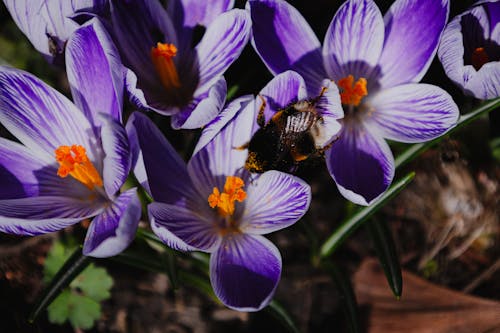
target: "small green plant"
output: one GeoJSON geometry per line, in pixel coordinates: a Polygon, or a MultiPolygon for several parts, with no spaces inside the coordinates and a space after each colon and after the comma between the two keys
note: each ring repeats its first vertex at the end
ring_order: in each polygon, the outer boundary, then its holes
{"type": "MultiPolygon", "coordinates": [[[[68,321],[74,328],[89,329],[93,327],[94,323],[101,315],[101,307],[100,302],[110,297],[110,290],[113,284],[113,280],[104,268],[97,267],[91,263],[85,270],[74,279],[71,283],[47,308],[49,321],[56,324],[62,324],[68,321]]],[[[49,282],[63,265],[76,247],[72,242],[65,243],[56,241],[47,256],[44,269],[44,281],[49,282]]]]}

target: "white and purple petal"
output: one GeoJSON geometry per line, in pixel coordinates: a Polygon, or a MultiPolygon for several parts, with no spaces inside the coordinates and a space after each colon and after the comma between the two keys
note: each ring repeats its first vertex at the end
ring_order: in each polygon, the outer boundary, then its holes
{"type": "Polygon", "coordinates": [[[323,79],[327,77],[323,64],[320,42],[311,28],[299,11],[283,0],[249,0],[246,8],[250,10],[252,21],[252,45],[272,74],[276,75],[287,70],[297,71],[305,80],[309,92],[315,93],[323,79]]]}
{"type": "Polygon", "coordinates": [[[130,0],[132,1],[110,0],[111,8],[111,26],[113,30],[112,34],[116,44],[119,48],[123,60],[125,65],[135,72],[142,87],[159,84],[161,83],[151,60],[151,48],[156,46],[158,42],[178,44],[176,34],[171,20],[166,11],[162,6],[159,1],[148,1],[130,0]]]}
{"type": "Polygon", "coordinates": [[[92,194],[83,184],[71,177],[62,178],[57,175],[57,169],[55,162],[51,165],[47,165],[45,161],[39,156],[37,151],[33,151],[18,143],[0,138],[0,199],[12,199],[42,195],[47,196],[61,196],[77,198],[85,198],[92,194]]]}
{"type": "MultiPolygon", "coordinates": [[[[445,28],[438,51],[438,56],[448,77],[459,86],[466,94],[471,95],[479,99],[490,99],[500,96],[500,61],[491,61],[485,64],[477,71],[471,63],[472,52],[478,47],[484,47],[488,36],[489,23],[487,14],[482,6],[477,6],[461,15],[454,18],[445,28]]],[[[487,43],[495,44],[494,40],[487,43]]]]}
{"type": "Polygon", "coordinates": [[[94,218],[88,230],[83,247],[83,254],[87,256],[102,258],[116,255],[123,251],[131,243],[135,236],[141,214],[141,205],[136,193],[138,189],[132,188],[120,194],[118,198],[108,205],[104,211],[94,218]]]}
{"type": "MultiPolygon", "coordinates": [[[[215,214],[200,214],[192,209],[179,206],[170,205],[159,202],[155,202],[148,205],[148,211],[152,229],[157,236],[168,246],[178,250],[187,251],[198,250],[208,252],[212,252],[216,250],[220,244],[221,238],[216,227],[215,222],[211,218],[215,217],[215,214]]],[[[207,210],[209,206],[206,202],[207,210]]]]}
{"type": "Polygon", "coordinates": [[[241,176],[244,172],[243,166],[247,157],[247,150],[239,148],[248,143],[253,133],[255,117],[253,103],[240,103],[243,101],[248,101],[248,97],[242,97],[229,104],[223,112],[218,120],[211,123],[203,133],[199,143],[191,159],[188,164],[188,172],[194,184],[201,196],[207,198],[210,193],[212,193],[213,187],[223,188],[227,176],[241,176]],[[220,129],[218,134],[214,129],[220,129]],[[207,134],[203,134],[206,130],[207,134]]]}
{"type": "Polygon", "coordinates": [[[277,171],[269,171],[264,173],[246,187],[247,194],[247,198],[244,202],[244,209],[239,227],[242,232],[252,234],[267,234],[288,227],[296,222],[304,215],[308,208],[311,200],[311,190],[308,184],[301,179],[288,174],[277,171]]]}
{"type": "Polygon", "coordinates": [[[427,141],[442,135],[456,124],[459,116],[459,111],[457,106],[449,94],[439,87],[427,84],[422,84],[410,83],[383,90],[377,93],[370,99],[369,104],[374,110],[368,121],[375,123],[383,137],[400,142],[413,143],[427,141]]]}
{"type": "Polygon", "coordinates": [[[391,7],[384,17],[385,25],[385,38],[383,50],[379,62],[382,73],[381,86],[388,88],[402,83],[417,82],[421,80],[430,65],[437,49],[441,34],[447,21],[449,12],[449,0],[424,0],[420,1],[398,0],[391,7]]]}
{"type": "Polygon", "coordinates": [[[263,109],[266,124],[276,112],[284,109],[291,104],[303,100],[307,99],[307,88],[304,79],[297,73],[293,71],[286,71],[275,76],[260,92],[256,99],[255,107],[258,111],[263,105],[262,97],[265,102],[264,111],[263,109]]]}
{"type": "Polygon", "coordinates": [[[241,234],[232,234],[225,237],[217,251],[210,256],[210,277],[213,289],[218,298],[227,306],[233,309],[241,311],[257,311],[263,308],[271,301],[280,278],[282,264],[280,254],[276,246],[262,236],[241,234]]]}
{"type": "Polygon", "coordinates": [[[104,155],[103,164],[103,176],[104,188],[109,198],[114,196],[116,192],[118,192],[124,183],[130,171],[132,164],[132,156],[130,152],[130,147],[126,130],[119,122],[107,114],[101,114],[98,121],[102,124],[100,133],[104,155]]]}
{"type": "Polygon", "coordinates": [[[321,89],[318,93],[318,95],[315,99],[315,108],[321,117],[322,118],[315,127],[315,143],[317,148],[323,148],[332,142],[338,135],[341,129],[340,119],[344,117],[344,112],[342,106],[338,87],[330,80],[326,79],[323,80],[321,89]]]}
{"type": "Polygon", "coordinates": [[[178,204],[185,201],[192,196],[193,185],[186,169],[186,164],[159,130],[148,117],[140,113],[136,112],[131,117],[129,121],[135,128],[139,144],[141,148],[144,163],[146,170],[148,181],[153,197],[157,201],[172,204],[178,204]]]}
{"type": "Polygon", "coordinates": [[[81,220],[94,216],[100,213],[104,208],[103,202],[96,200],[92,202],[78,198],[49,196],[38,196],[25,198],[0,200],[0,231],[8,233],[27,235],[36,235],[50,232],[62,229],[81,220]]]}
{"type": "Polygon", "coordinates": [[[363,123],[350,121],[343,124],[343,129],[340,134],[339,138],[326,153],[326,163],[330,174],[336,183],[340,192],[344,197],[353,202],[360,205],[369,205],[381,195],[389,186],[394,176],[395,169],[393,156],[387,144],[381,136],[377,133],[376,129],[366,127],[363,123]]]}
{"type": "Polygon", "coordinates": [[[372,0],[351,0],[345,2],[336,13],[327,31],[323,48],[323,55],[325,63],[325,68],[331,79],[337,81],[352,74],[356,79],[362,77],[366,78],[370,76],[379,59],[384,41],[384,23],[381,12],[372,0]]]}
{"type": "Polygon", "coordinates": [[[63,64],[63,59],[64,45],[69,37],[79,25],[70,18],[78,11],[83,10],[93,11],[102,7],[104,0],[74,0],[70,1],[50,0],[32,0],[28,1],[10,0],[3,0],[12,17],[20,29],[28,38],[36,49],[44,55],[49,61],[63,64]]]}
{"type": "Polygon", "coordinates": [[[238,9],[234,9],[218,16],[214,21],[207,29],[200,43],[196,46],[196,50],[199,67],[199,82],[195,96],[200,92],[206,92],[219,78],[233,62],[237,59],[248,42],[250,36],[251,26],[250,16],[246,11],[238,9]]]}
{"type": "Polygon", "coordinates": [[[96,163],[101,160],[97,139],[92,135],[93,129],[86,117],[64,96],[44,83],[44,82],[28,73],[7,67],[0,67],[0,116],[0,123],[4,126],[27,147],[33,151],[37,151],[39,155],[47,164],[55,163],[55,149],[62,145],[69,145],[78,144],[84,147],[90,160],[96,163]]]}
{"type": "Polygon", "coordinates": [[[233,8],[234,4],[234,0],[207,0],[203,1],[195,0],[172,0],[168,2],[168,10],[171,16],[174,20],[178,19],[181,26],[191,28],[201,25],[207,27],[221,14],[233,8]]]}
{"type": "Polygon", "coordinates": [[[97,19],[93,19],[75,32],[68,41],[66,49],[66,66],[74,102],[93,124],[97,125],[97,113],[106,113],[116,120],[121,122],[123,94],[125,77],[125,69],[121,62],[117,49],[101,23],[97,19]]]}
{"type": "Polygon", "coordinates": [[[192,101],[185,107],[180,109],[180,111],[172,115],[171,122],[172,128],[177,129],[194,129],[202,127],[206,125],[218,115],[222,109],[226,100],[227,88],[226,81],[222,75],[209,89],[207,92],[199,96],[194,96],[192,101]]]}

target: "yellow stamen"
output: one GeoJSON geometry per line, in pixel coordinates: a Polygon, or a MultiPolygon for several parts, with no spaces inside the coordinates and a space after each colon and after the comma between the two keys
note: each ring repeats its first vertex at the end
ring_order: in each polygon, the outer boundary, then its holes
{"type": "Polygon", "coordinates": [[[215,208],[217,207],[219,215],[224,217],[229,216],[233,214],[235,210],[235,201],[243,202],[246,197],[246,192],[242,189],[244,186],[244,182],[241,178],[234,176],[228,176],[225,183],[224,188],[224,192],[220,193],[219,189],[216,187],[213,188],[213,193],[209,195],[208,202],[211,208],[215,208]]]}
{"type": "Polygon", "coordinates": [[[62,178],[66,177],[69,175],[76,179],[90,189],[103,186],[103,182],[98,172],[92,163],[87,157],[85,148],[79,145],[65,146],[64,145],[59,147],[55,150],[55,157],[60,166],[56,174],[62,178]]]}
{"type": "Polygon", "coordinates": [[[477,47],[472,54],[471,59],[472,64],[475,69],[478,70],[485,64],[489,62],[489,58],[487,53],[485,49],[482,47],[477,47]]]}
{"type": "Polygon", "coordinates": [[[354,82],[354,78],[352,74],[348,76],[343,78],[338,81],[338,87],[342,89],[340,95],[342,104],[349,105],[358,106],[363,98],[363,97],[368,95],[367,86],[367,80],[364,78],[360,78],[358,81],[354,82]]]}
{"type": "Polygon", "coordinates": [[[152,47],[151,51],[151,55],[152,61],[157,71],[161,81],[164,87],[168,90],[174,88],[179,88],[181,85],[177,71],[174,62],[172,58],[177,55],[177,47],[173,44],[166,44],[158,42],[156,47],[152,47]]]}

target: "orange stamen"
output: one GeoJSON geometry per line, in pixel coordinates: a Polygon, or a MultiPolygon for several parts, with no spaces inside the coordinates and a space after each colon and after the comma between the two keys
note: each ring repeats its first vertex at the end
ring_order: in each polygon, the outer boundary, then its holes
{"type": "Polygon", "coordinates": [[[60,146],[55,151],[55,157],[60,166],[56,174],[62,178],[66,177],[69,175],[76,179],[90,189],[103,186],[103,182],[98,172],[92,163],[87,157],[85,148],[79,145],[74,145],[70,146],[60,146]]]}
{"type": "Polygon", "coordinates": [[[158,42],[156,47],[152,47],[151,51],[151,55],[152,61],[157,71],[161,81],[164,87],[168,90],[174,88],[179,88],[181,85],[177,71],[174,62],[172,58],[176,56],[177,52],[177,47],[173,44],[166,44],[158,42]]]}
{"type": "Polygon", "coordinates": [[[483,47],[477,47],[472,54],[471,59],[472,64],[475,69],[478,70],[485,64],[489,62],[489,58],[488,55],[483,47]]]}
{"type": "Polygon", "coordinates": [[[358,106],[363,98],[368,95],[367,86],[367,80],[364,78],[360,78],[358,81],[354,82],[354,78],[352,74],[348,76],[343,78],[338,81],[338,87],[342,90],[340,94],[342,104],[349,105],[358,106]]]}
{"type": "Polygon", "coordinates": [[[217,207],[219,215],[224,217],[229,216],[233,214],[235,210],[235,201],[243,202],[246,197],[246,192],[242,189],[244,186],[244,182],[241,178],[234,176],[228,176],[225,183],[224,188],[224,192],[220,193],[219,189],[216,187],[213,188],[213,193],[209,195],[208,202],[211,208],[215,208],[217,207]]]}

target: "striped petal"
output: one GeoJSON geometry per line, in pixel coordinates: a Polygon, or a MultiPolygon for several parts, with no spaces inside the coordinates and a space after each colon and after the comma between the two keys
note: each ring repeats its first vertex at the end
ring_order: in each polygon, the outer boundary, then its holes
{"type": "MultiPolygon", "coordinates": [[[[159,238],[167,245],[175,249],[184,251],[199,250],[207,252],[212,252],[220,245],[220,237],[214,225],[214,221],[208,220],[202,217],[203,215],[182,206],[175,206],[156,202],[148,205],[148,211],[152,229],[159,238]]],[[[208,203],[205,204],[208,208],[208,203]]]]}
{"type": "Polygon", "coordinates": [[[280,254],[276,246],[262,236],[241,234],[233,234],[224,238],[217,251],[210,256],[210,277],[213,289],[218,298],[227,306],[238,311],[257,311],[263,308],[271,301],[280,278],[282,264],[280,254]]]}
{"type": "Polygon", "coordinates": [[[385,138],[401,142],[413,143],[427,141],[435,138],[443,134],[456,124],[459,116],[459,111],[457,106],[449,94],[442,89],[436,86],[425,84],[406,84],[383,90],[379,92],[370,100],[370,104],[374,111],[369,119],[375,123],[385,138]]]}
{"type": "Polygon", "coordinates": [[[141,214],[141,205],[136,193],[136,187],[123,193],[100,214],[94,218],[87,232],[83,248],[83,254],[87,256],[102,258],[116,255],[124,250],[134,239],[141,214]]]}
{"type": "Polygon", "coordinates": [[[295,223],[304,215],[308,208],[311,200],[311,191],[309,185],[300,179],[282,172],[274,171],[268,171],[255,180],[247,186],[247,197],[243,214],[241,220],[240,229],[246,233],[255,234],[267,234],[287,227],[295,223]]]}

